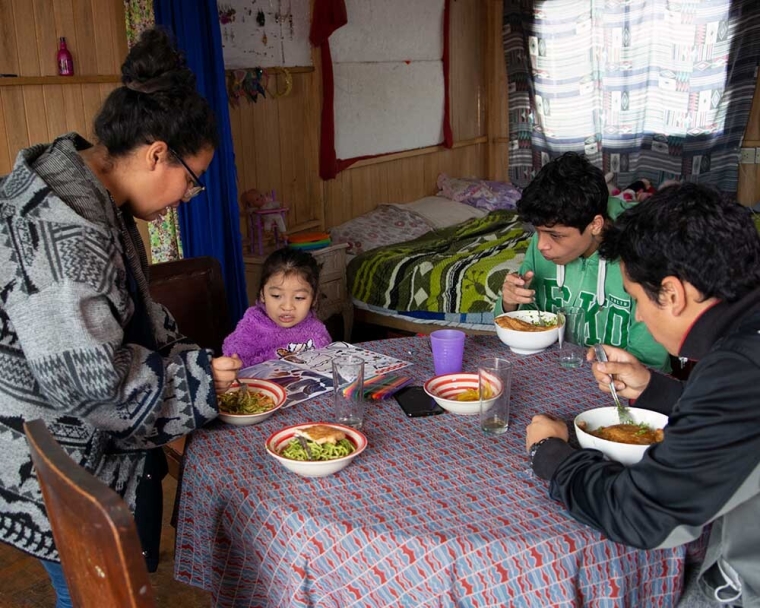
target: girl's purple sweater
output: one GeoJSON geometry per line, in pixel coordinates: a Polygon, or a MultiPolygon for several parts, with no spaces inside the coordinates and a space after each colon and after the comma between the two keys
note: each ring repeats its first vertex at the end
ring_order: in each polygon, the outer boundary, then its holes
{"type": "Polygon", "coordinates": [[[247,367],[268,360],[280,358],[286,354],[300,352],[309,348],[322,348],[332,342],[325,326],[311,311],[301,323],[289,328],[280,327],[269,318],[261,301],[248,309],[232,334],[225,339],[222,349],[225,356],[236,354],[241,358],[243,366],[247,367]]]}

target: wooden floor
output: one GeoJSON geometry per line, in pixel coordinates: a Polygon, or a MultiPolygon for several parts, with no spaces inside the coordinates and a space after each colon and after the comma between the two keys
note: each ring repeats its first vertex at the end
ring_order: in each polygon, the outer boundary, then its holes
{"type": "MultiPolygon", "coordinates": [[[[55,595],[46,572],[36,559],[3,543],[0,543],[0,608],[53,608],[55,604],[55,595]]],[[[164,495],[164,517],[159,567],[156,573],[150,575],[159,607],[208,608],[211,604],[210,594],[197,588],[177,582],[173,579],[174,530],[169,523],[176,489],[176,481],[168,475],[163,481],[164,495]]]]}

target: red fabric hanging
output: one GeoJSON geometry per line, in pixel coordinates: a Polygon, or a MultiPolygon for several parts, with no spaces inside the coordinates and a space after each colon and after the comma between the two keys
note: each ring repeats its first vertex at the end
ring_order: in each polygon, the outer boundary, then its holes
{"type": "Polygon", "coordinates": [[[323,180],[334,179],[338,172],[336,159],[335,144],[334,99],[334,81],[333,68],[329,44],[329,36],[335,31],[347,23],[347,14],[344,0],[315,0],[310,35],[310,40],[313,46],[320,48],[323,79],[323,102],[321,114],[320,176],[323,180]]]}

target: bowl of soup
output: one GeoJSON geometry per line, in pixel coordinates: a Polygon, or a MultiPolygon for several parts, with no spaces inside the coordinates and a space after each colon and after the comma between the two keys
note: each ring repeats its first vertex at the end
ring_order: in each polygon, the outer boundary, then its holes
{"type": "Polygon", "coordinates": [[[616,407],[600,407],[579,414],[574,421],[576,436],[581,447],[599,450],[608,458],[629,466],[640,461],[650,446],[663,440],[664,436],[663,430],[668,422],[668,417],[661,413],[634,407],[627,408],[635,424],[621,424],[616,407]]]}
{"type": "MultiPolygon", "coordinates": [[[[477,373],[468,373],[460,372],[435,376],[424,383],[424,390],[439,405],[444,409],[454,414],[470,416],[479,414],[481,398],[479,384],[479,377],[477,373]]],[[[484,403],[484,408],[488,410],[501,392],[502,388],[500,381],[497,379],[485,386],[484,403]]]]}
{"type": "Polygon", "coordinates": [[[518,354],[533,354],[541,352],[558,340],[558,322],[557,315],[553,313],[534,310],[518,310],[511,312],[505,313],[495,318],[495,327],[497,335],[503,343],[507,345],[514,352],[518,354]]]}

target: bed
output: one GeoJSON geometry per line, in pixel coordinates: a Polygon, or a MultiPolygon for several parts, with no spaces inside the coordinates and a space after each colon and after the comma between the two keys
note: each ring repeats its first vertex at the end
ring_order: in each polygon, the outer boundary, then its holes
{"type": "Polygon", "coordinates": [[[334,242],[349,242],[348,286],[352,296],[357,321],[415,333],[427,333],[442,326],[460,328],[472,334],[494,332],[492,309],[506,273],[519,269],[532,233],[518,219],[513,206],[520,194],[515,188],[515,197],[498,205],[492,200],[485,205],[478,206],[441,196],[429,197],[404,205],[381,205],[376,210],[331,231],[334,242]]]}

